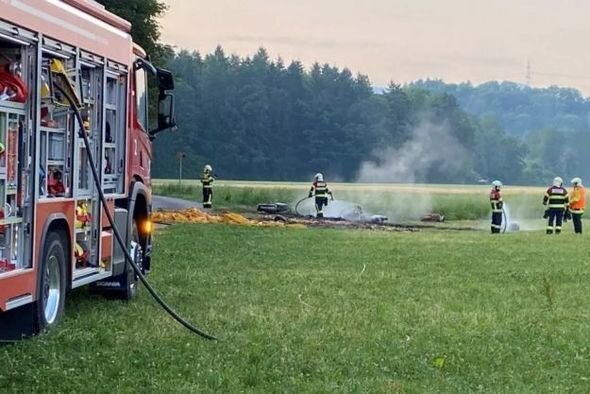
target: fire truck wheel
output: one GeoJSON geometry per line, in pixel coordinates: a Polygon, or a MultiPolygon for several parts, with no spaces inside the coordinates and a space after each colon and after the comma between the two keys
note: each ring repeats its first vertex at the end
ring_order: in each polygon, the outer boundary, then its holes
{"type": "Polygon", "coordinates": [[[48,329],[56,325],[62,317],[64,310],[66,283],[66,276],[65,267],[66,255],[62,238],[57,232],[50,232],[47,236],[43,251],[43,256],[40,267],[39,294],[35,314],[37,331],[48,329]]]}

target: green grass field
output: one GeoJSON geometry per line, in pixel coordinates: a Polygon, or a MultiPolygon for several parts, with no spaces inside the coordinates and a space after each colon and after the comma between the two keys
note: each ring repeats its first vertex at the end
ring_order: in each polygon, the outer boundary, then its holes
{"type": "Polygon", "coordinates": [[[560,236],[547,237],[541,232],[516,233],[493,237],[483,232],[424,231],[416,233],[260,228],[219,225],[178,225],[159,231],[155,237],[154,271],[151,280],[180,313],[219,336],[219,342],[206,342],[192,335],[168,318],[144,292],[130,304],[108,301],[80,290],[73,293],[67,303],[66,320],[52,333],[0,348],[0,392],[312,392],[586,392],[590,386],[589,313],[587,239],[574,236],[569,229],[560,236]]]}

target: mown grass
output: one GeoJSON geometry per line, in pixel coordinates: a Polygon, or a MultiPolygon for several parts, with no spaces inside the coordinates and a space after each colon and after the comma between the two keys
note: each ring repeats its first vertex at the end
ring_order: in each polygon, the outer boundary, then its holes
{"type": "MultiPolygon", "coordinates": [[[[415,220],[427,213],[440,213],[450,220],[478,220],[487,219],[490,214],[490,206],[488,196],[489,190],[480,186],[424,185],[401,185],[397,188],[391,185],[371,185],[337,184],[331,187],[337,200],[349,201],[361,205],[366,212],[385,215],[394,220],[415,220]]],[[[306,197],[309,185],[305,184],[226,182],[214,187],[214,206],[221,209],[248,210],[253,211],[259,203],[284,202],[293,205],[300,199],[306,197]]],[[[544,209],[542,203],[543,189],[516,187],[505,190],[505,200],[515,217],[520,220],[541,218],[544,209]]],[[[177,183],[160,181],[154,184],[154,193],[157,194],[201,201],[201,188],[194,182],[186,183],[179,186],[177,183]]]]}
{"type": "Polygon", "coordinates": [[[180,313],[221,337],[218,342],[206,342],[188,333],[168,318],[143,291],[139,299],[128,304],[110,301],[78,291],[67,301],[67,319],[52,333],[0,348],[0,391],[7,392],[473,392],[586,392],[590,384],[588,262],[584,259],[587,240],[570,233],[549,237],[539,232],[519,233],[494,237],[482,232],[442,232],[396,233],[310,229],[253,228],[218,225],[178,225],[156,234],[153,282],[180,313]]]}

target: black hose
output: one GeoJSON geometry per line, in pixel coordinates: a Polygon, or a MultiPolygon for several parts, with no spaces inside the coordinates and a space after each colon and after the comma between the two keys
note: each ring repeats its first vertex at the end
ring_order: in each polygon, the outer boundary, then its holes
{"type": "Polygon", "coordinates": [[[84,123],[79,109],[73,104],[73,100],[69,97],[61,87],[55,85],[60,92],[68,99],[78,121],[80,126],[80,135],[84,141],[89,163],[95,184],[98,190],[99,196],[107,218],[111,226],[116,239],[122,250],[124,250],[125,257],[127,261],[132,267],[136,274],[148,291],[160,306],[171,316],[178,322],[186,328],[196,334],[208,340],[216,340],[217,338],[205,332],[193,325],[183,318],[167,304],[146,279],[141,270],[135,263],[130,255],[126,245],[121,236],[115,224],[108,207],[100,182],[95,165],[94,160],[86,132],[83,127],[84,123]]]}
{"type": "Polygon", "coordinates": [[[307,200],[313,198],[311,197],[304,197],[297,202],[295,206],[295,213],[300,216],[305,216],[299,212],[299,208],[300,204],[307,200]]]}

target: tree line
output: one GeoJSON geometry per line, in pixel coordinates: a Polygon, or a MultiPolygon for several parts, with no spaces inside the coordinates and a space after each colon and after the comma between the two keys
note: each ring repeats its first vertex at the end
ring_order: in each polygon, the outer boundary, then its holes
{"type": "MultiPolygon", "coordinates": [[[[517,169],[523,160],[520,143],[506,135],[497,123],[487,120],[481,121],[463,111],[453,95],[412,86],[403,86],[393,83],[381,94],[374,93],[369,77],[361,74],[353,75],[350,70],[317,63],[307,69],[298,60],[285,65],[281,59],[271,60],[263,47],[252,57],[229,56],[219,46],[214,52],[203,56],[198,52],[180,51],[169,60],[168,65],[178,78],[176,86],[178,133],[161,137],[155,147],[154,177],[177,177],[177,152],[184,152],[189,176],[197,177],[203,164],[212,163],[221,177],[235,179],[286,180],[306,180],[316,172],[324,172],[332,179],[355,181],[362,163],[384,161],[383,150],[390,147],[398,155],[412,154],[402,151],[414,137],[414,131],[423,124],[444,125],[453,143],[460,145],[467,154],[460,158],[437,155],[412,180],[424,182],[469,183],[484,178],[518,179],[521,175],[517,169]],[[441,166],[443,161],[458,162],[453,166],[441,166]]],[[[415,160],[421,161],[439,147],[431,147],[431,151],[421,150],[415,160]]]]}

